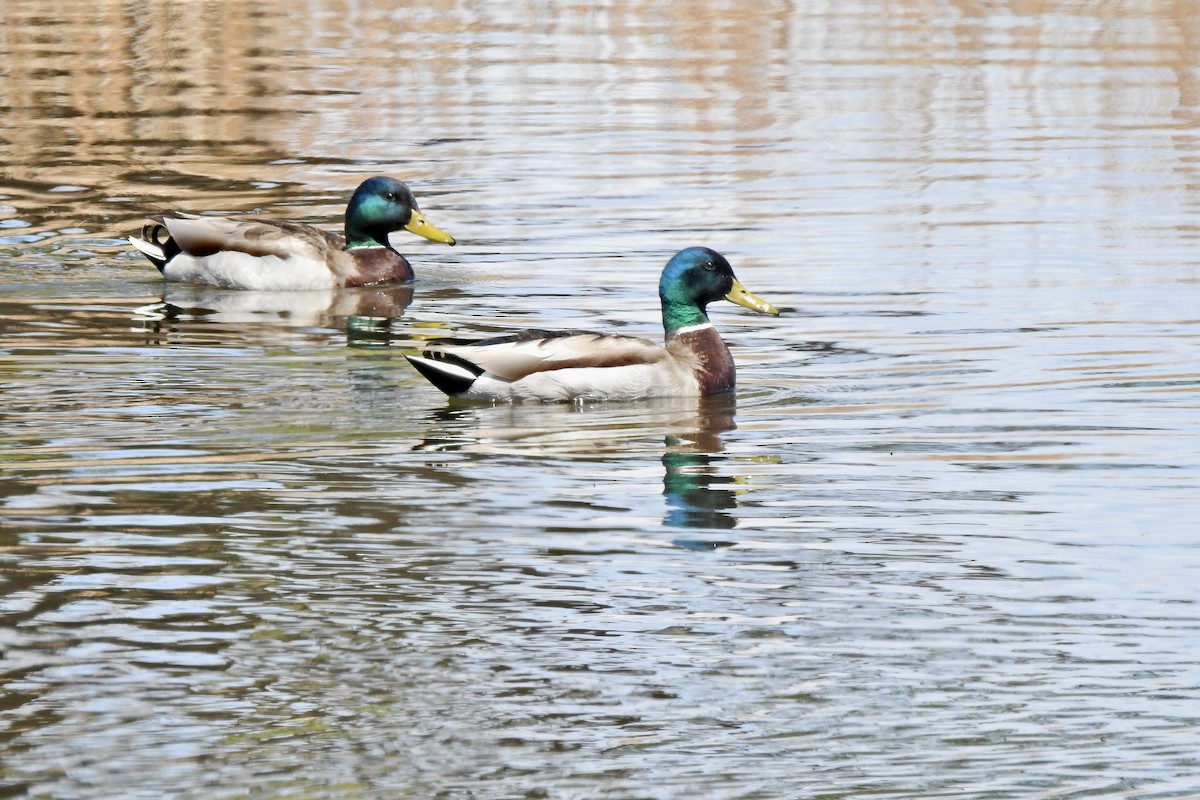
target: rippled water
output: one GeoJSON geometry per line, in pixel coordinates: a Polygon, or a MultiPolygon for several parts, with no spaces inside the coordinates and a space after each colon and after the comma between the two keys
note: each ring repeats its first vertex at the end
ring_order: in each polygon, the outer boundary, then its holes
{"type": "Polygon", "coordinates": [[[1200,510],[1197,63],[1200,23],[1186,2],[736,4],[732,2],[509,4],[432,2],[412,11],[334,2],[94,4],[7,0],[0,36],[0,520],[0,748],[0,796],[43,798],[440,797],[444,798],[1179,797],[1200,795],[1200,510]],[[785,311],[778,319],[712,308],[740,366],[737,398],[572,407],[496,407],[447,403],[401,357],[424,338],[535,327],[592,327],[658,337],[655,280],[668,255],[691,243],[726,252],[746,286],[785,311]],[[460,239],[455,250],[396,236],[418,271],[416,286],[287,296],[162,286],[151,266],[120,243],[151,210],[256,210],[336,227],[348,191],[377,172],[408,179],[432,222],[460,239]]]}

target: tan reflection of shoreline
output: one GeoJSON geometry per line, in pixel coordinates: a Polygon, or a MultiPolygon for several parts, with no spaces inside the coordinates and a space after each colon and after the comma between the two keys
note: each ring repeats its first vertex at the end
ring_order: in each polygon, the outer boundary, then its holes
{"type": "MultiPolygon", "coordinates": [[[[600,161],[647,158],[639,149],[640,132],[661,132],[674,152],[652,153],[656,159],[716,155],[729,184],[769,182],[768,165],[737,153],[775,147],[799,136],[836,142],[838,130],[813,128],[815,119],[904,111],[909,134],[880,144],[879,160],[925,160],[955,125],[966,142],[988,137],[997,76],[983,67],[1004,67],[1017,101],[1031,117],[1060,101],[1095,103],[1124,115],[1141,84],[1104,80],[1133,62],[1155,86],[1154,103],[1171,103],[1183,123],[1195,117],[1198,19],[1184,0],[1163,0],[1138,14],[1122,3],[1088,6],[1029,0],[1002,8],[961,0],[891,0],[872,13],[712,0],[687,0],[664,7],[633,2],[549,4],[431,1],[414,8],[333,0],[309,2],[153,2],[6,0],[0,32],[0,191],[35,230],[120,227],[152,205],[237,210],[295,202],[312,212],[314,191],[330,194],[317,213],[335,218],[351,180],[343,172],[394,171],[418,183],[456,180],[467,174],[487,186],[512,174],[512,161],[532,172],[542,154],[588,172],[600,161]],[[1057,69],[1099,71],[1088,97],[1050,95],[1057,69]],[[842,65],[859,93],[823,93],[842,65]],[[965,92],[972,96],[951,119],[933,110],[965,92]],[[826,108],[849,100],[863,107],[826,108]]],[[[1178,165],[1186,185],[1197,183],[1191,163],[1178,165]]]]}

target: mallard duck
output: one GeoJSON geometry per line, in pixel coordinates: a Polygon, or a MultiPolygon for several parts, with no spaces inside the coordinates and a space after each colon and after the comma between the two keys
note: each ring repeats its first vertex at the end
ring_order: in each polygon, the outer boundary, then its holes
{"type": "Polygon", "coordinates": [[[405,356],[436,387],[452,397],[511,402],[595,400],[632,400],[655,397],[698,396],[731,391],[735,386],[735,366],[729,351],[706,315],[706,304],[722,298],[759,313],[778,315],[778,309],[747,291],[734,275],[731,266],[720,253],[705,247],[690,247],[677,253],[663,269],[659,287],[666,346],[635,337],[577,331],[528,330],[512,335],[461,343],[432,343],[418,356],[405,356]]]}
{"type": "Polygon", "coordinates": [[[402,228],[432,241],[455,245],[455,239],[431,225],[419,209],[411,190],[401,181],[386,177],[371,177],[357,188],[346,207],[344,236],[304,224],[269,219],[206,217],[187,214],[154,215],[138,237],[128,237],[131,244],[149,258],[168,280],[260,291],[284,291],[337,288],[410,281],[414,273],[407,259],[391,246],[387,235],[402,228]]]}

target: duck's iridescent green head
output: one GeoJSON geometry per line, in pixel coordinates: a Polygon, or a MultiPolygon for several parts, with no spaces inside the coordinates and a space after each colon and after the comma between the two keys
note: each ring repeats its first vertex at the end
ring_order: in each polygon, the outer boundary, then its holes
{"type": "Polygon", "coordinates": [[[747,291],[736,278],[729,263],[720,253],[705,247],[690,247],[678,252],[664,268],[659,285],[664,327],[668,334],[681,328],[708,322],[706,307],[708,303],[722,298],[756,312],[776,315],[780,312],[770,304],[747,291]]]}
{"type": "Polygon", "coordinates": [[[402,228],[432,241],[455,245],[455,239],[432,225],[420,211],[414,196],[409,188],[403,182],[389,177],[377,176],[364,181],[354,193],[348,205],[345,218],[345,232],[348,248],[388,246],[388,234],[402,228]]]}

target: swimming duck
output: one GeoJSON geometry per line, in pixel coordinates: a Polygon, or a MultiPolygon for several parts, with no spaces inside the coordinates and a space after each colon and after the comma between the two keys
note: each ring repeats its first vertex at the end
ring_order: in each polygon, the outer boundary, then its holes
{"type": "Polygon", "coordinates": [[[212,285],[227,288],[266,291],[325,289],[410,281],[414,273],[407,259],[391,246],[387,235],[402,228],[430,240],[454,246],[455,239],[431,225],[419,209],[411,190],[400,180],[378,176],[364,181],[352,195],[345,213],[345,236],[303,224],[269,219],[207,217],[185,214],[151,216],[140,237],[129,236],[129,242],[159,268],[166,280],[212,285]]]}
{"type": "Polygon", "coordinates": [[[418,356],[405,356],[418,371],[446,394],[458,398],[512,402],[596,400],[634,400],[654,397],[699,396],[731,391],[735,386],[735,368],[730,352],[706,316],[707,303],[723,298],[758,313],[778,315],[778,309],[747,291],[735,277],[729,262],[720,253],[705,247],[689,247],[674,255],[663,270],[659,287],[666,346],[635,337],[577,331],[528,330],[511,335],[462,343],[432,343],[418,356]]]}

